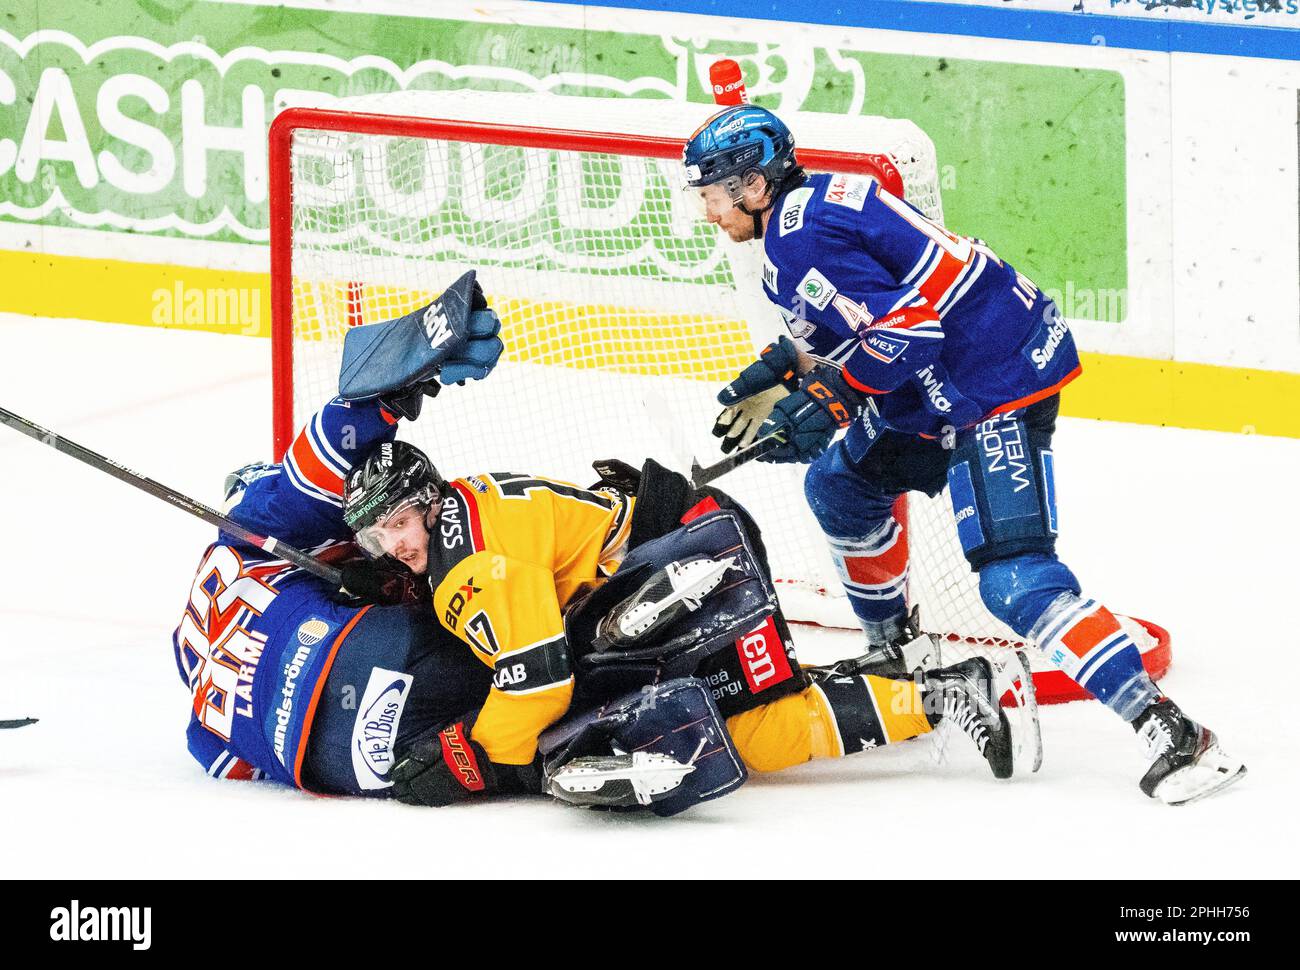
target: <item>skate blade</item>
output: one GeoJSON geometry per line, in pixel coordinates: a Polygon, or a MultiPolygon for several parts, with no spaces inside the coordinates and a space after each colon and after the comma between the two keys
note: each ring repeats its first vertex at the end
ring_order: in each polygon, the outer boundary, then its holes
{"type": "Polygon", "coordinates": [[[1154,795],[1167,805],[1185,805],[1203,799],[1219,792],[1243,778],[1247,772],[1246,766],[1238,760],[1227,755],[1216,742],[1209,747],[1195,763],[1172,773],[1157,786],[1154,795]]]}
{"type": "Polygon", "coordinates": [[[1027,765],[1030,773],[1036,773],[1041,769],[1043,757],[1043,746],[1039,711],[1031,668],[1027,657],[1023,651],[1014,651],[1014,663],[1009,661],[1003,674],[1010,682],[1009,690],[1015,702],[1011,709],[1003,709],[1012,723],[1013,741],[1013,762],[1016,774],[1023,774],[1027,765]]]}

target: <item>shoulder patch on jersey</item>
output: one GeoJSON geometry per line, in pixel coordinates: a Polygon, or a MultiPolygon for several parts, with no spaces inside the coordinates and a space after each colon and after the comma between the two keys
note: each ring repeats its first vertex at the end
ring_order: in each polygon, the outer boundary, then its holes
{"type": "Polygon", "coordinates": [[[837,288],[815,267],[811,267],[798,285],[796,296],[820,311],[824,310],[837,293],[837,288]]]}
{"type": "Polygon", "coordinates": [[[903,339],[885,335],[877,332],[872,332],[863,343],[863,348],[867,354],[885,363],[893,363],[909,347],[909,342],[903,339]]]}
{"type": "Polygon", "coordinates": [[[840,174],[832,177],[827,186],[824,197],[827,202],[851,208],[860,212],[862,210],[873,180],[868,177],[840,174]]]}
{"type": "Polygon", "coordinates": [[[791,191],[787,193],[778,217],[780,225],[780,236],[784,236],[802,228],[807,205],[813,193],[813,188],[805,186],[791,191]]]}
{"type": "Polygon", "coordinates": [[[452,488],[445,497],[437,520],[429,537],[427,577],[431,588],[435,590],[450,570],[461,561],[478,551],[471,517],[476,513],[470,505],[469,492],[452,488]]]}
{"type": "Polygon", "coordinates": [[[772,261],[765,253],[764,258],[762,272],[763,284],[774,294],[779,293],[778,280],[778,269],[772,261]]]}

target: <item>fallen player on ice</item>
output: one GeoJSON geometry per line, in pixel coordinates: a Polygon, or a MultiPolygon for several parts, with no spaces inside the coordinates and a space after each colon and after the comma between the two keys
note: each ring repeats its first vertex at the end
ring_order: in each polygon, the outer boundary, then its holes
{"type": "MultiPolygon", "coordinates": [[[[421,451],[394,439],[399,418],[415,419],[438,386],[487,377],[501,352],[499,325],[471,272],[431,305],[395,322],[357,330],[343,361],[342,396],[311,417],[279,465],[252,465],[230,476],[226,506],[235,522],[344,566],[341,589],[224,534],[205,552],[174,642],[180,673],[192,693],[189,750],[213,777],[274,780],[315,792],[390,797],[427,806],[479,800],[498,794],[547,793],[574,804],[649,809],[665,816],[736,790],[751,770],[768,771],[919,737],[947,720],[970,739],[999,778],[1037,762],[1035,711],[1022,705],[1015,733],[999,701],[1007,684],[1029,681],[1017,657],[1007,675],[982,658],[909,677],[909,662],[874,655],[824,668],[801,668],[777,605],[757,527],[742,508],[718,490],[696,493],[682,477],[649,461],[640,472],[615,462],[602,464],[602,481],[588,490],[530,475],[483,474],[445,481],[421,451]]],[[[917,636],[911,652],[926,655],[930,641],[917,636]]]]}

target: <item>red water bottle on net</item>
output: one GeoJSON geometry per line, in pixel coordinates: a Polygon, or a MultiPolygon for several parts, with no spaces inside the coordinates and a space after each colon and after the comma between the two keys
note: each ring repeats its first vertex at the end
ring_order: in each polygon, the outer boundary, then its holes
{"type": "Polygon", "coordinates": [[[729,106],[750,103],[746,91],[741,68],[737,61],[730,59],[721,59],[711,64],[709,70],[709,77],[714,99],[718,105],[729,106]]]}

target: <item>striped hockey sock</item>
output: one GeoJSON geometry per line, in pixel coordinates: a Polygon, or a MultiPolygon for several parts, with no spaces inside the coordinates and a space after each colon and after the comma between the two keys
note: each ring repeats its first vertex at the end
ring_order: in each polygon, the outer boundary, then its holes
{"type": "Polygon", "coordinates": [[[1154,700],[1160,696],[1160,692],[1145,671],[1138,647],[1107,608],[1095,600],[1070,593],[1062,593],[1050,605],[1030,632],[1030,638],[1055,666],[1126,720],[1131,721],[1154,700]]]}
{"type": "Polygon", "coordinates": [[[906,618],[905,596],[908,567],[908,548],[902,529],[896,519],[891,516],[863,539],[827,537],[836,566],[852,607],[870,642],[874,645],[889,643],[902,633],[906,618]]]}

